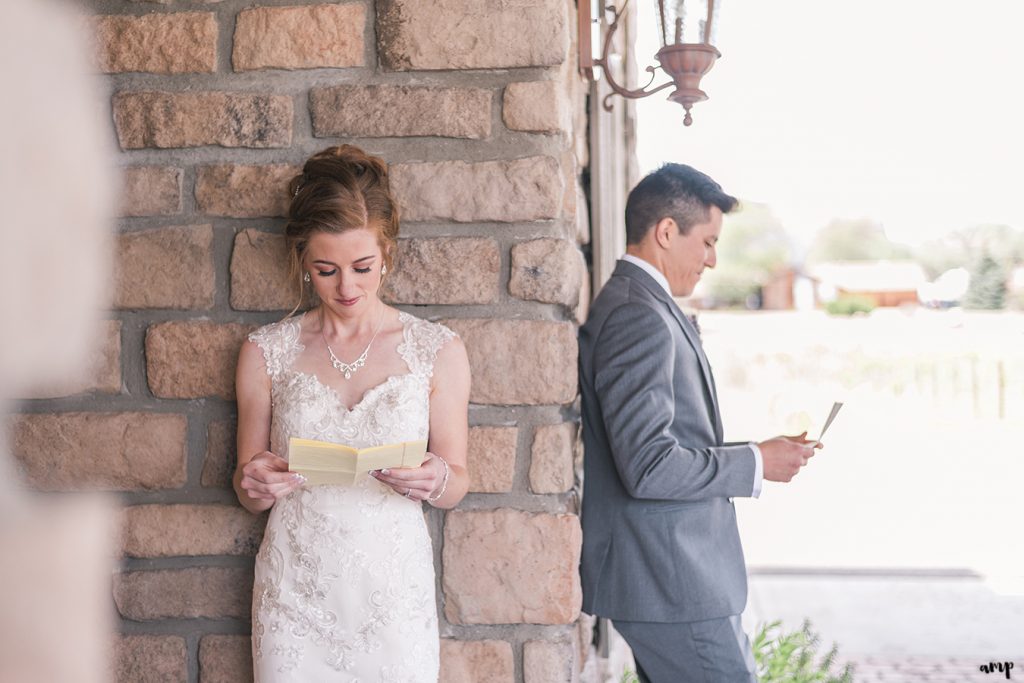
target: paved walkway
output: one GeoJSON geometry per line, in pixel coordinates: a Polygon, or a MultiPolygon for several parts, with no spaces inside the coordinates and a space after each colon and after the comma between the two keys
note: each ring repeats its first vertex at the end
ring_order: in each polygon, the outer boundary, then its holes
{"type": "Polygon", "coordinates": [[[973,575],[947,576],[922,574],[882,575],[868,573],[758,574],[755,568],[750,583],[750,599],[744,620],[750,634],[758,623],[781,618],[787,630],[798,629],[806,617],[822,639],[821,654],[834,642],[839,644],[840,657],[857,665],[856,681],[895,683],[928,682],[951,683],[1006,680],[1005,673],[982,674],[979,666],[993,662],[1014,662],[1010,680],[1024,680],[1024,593],[1018,585],[987,582],[973,575]]]}
{"type": "MultiPolygon", "coordinates": [[[[1024,581],[987,581],[970,573],[834,571],[760,571],[754,566],[749,580],[750,592],[743,626],[752,638],[759,624],[782,619],[785,632],[799,629],[807,618],[822,641],[818,650],[819,661],[834,643],[838,644],[840,663],[853,663],[856,683],[979,683],[1011,680],[1024,681],[1024,581]],[[983,673],[979,667],[992,663],[1014,663],[1008,680],[1004,672],[983,673]]],[[[581,681],[588,683],[621,683],[623,671],[633,667],[627,646],[616,636],[606,660],[592,653],[581,681]]]]}
{"type": "MultiPolygon", "coordinates": [[[[875,657],[864,657],[850,660],[856,667],[855,681],[859,683],[969,683],[986,681],[990,683],[1007,680],[1004,673],[985,674],[980,671],[980,663],[974,660],[965,660],[954,658],[911,657],[895,659],[890,659],[875,657]]],[[[1024,661],[1018,657],[1015,668],[1011,670],[1012,681],[1024,678],[1024,661]]]]}

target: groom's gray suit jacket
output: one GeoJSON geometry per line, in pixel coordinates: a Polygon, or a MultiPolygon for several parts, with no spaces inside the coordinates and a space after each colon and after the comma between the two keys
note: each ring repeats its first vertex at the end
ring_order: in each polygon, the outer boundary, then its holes
{"type": "Polygon", "coordinates": [[[591,308],[587,323],[580,329],[580,366],[585,454],[582,512],[583,544],[581,568],[584,612],[623,621],[684,622],[741,614],[747,598],[746,573],[732,498],[752,495],[755,471],[754,451],[747,445],[723,445],[723,432],[713,377],[696,331],[667,293],[649,274],[632,264],[621,260],[591,308]]]}

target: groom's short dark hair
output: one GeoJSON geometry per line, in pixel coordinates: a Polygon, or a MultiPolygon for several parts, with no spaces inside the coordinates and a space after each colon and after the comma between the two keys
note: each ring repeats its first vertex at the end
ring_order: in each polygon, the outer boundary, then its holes
{"type": "Polygon", "coordinates": [[[725,214],[735,208],[738,203],[737,199],[725,193],[719,184],[704,173],[684,164],[668,163],[645,177],[631,191],[627,201],[625,213],[627,244],[636,244],[642,241],[647,232],[662,218],[670,217],[675,220],[682,234],[687,234],[695,224],[709,220],[709,207],[716,206],[725,214]]]}

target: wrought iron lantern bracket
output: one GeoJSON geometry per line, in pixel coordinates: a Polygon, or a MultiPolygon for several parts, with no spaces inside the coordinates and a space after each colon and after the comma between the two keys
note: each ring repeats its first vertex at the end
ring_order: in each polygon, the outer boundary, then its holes
{"type": "Polygon", "coordinates": [[[656,93],[674,85],[673,81],[666,82],[652,89],[649,89],[656,79],[658,70],[662,70],[660,66],[650,65],[645,69],[650,75],[648,82],[642,87],[635,89],[629,89],[619,84],[615,79],[613,70],[609,68],[608,61],[614,36],[619,27],[620,19],[628,8],[629,0],[625,0],[621,9],[616,9],[614,5],[605,5],[604,10],[612,14],[612,20],[604,37],[600,59],[593,60],[594,65],[602,67],[606,81],[613,92],[609,93],[603,98],[602,105],[605,111],[613,111],[613,105],[610,99],[616,94],[629,99],[639,99],[656,93]]]}
{"type": "Polygon", "coordinates": [[[661,48],[656,55],[659,65],[649,65],[645,69],[650,75],[648,82],[640,88],[631,89],[619,84],[609,64],[609,57],[612,52],[612,43],[620,22],[628,7],[629,0],[624,1],[620,10],[613,5],[604,6],[603,10],[611,14],[611,21],[603,35],[601,56],[595,59],[592,54],[591,39],[591,5],[589,0],[579,0],[578,5],[580,68],[581,73],[590,80],[596,80],[593,67],[600,66],[611,92],[602,99],[602,106],[607,111],[613,111],[612,99],[616,94],[628,99],[640,99],[674,86],[675,90],[669,95],[669,99],[682,105],[685,111],[684,124],[688,126],[692,124],[691,108],[695,103],[706,100],[707,96],[699,87],[701,77],[709,71],[720,54],[716,48],[708,43],[680,43],[668,44],[661,48]],[[663,72],[671,79],[661,84],[654,86],[658,70],[663,72]]]}

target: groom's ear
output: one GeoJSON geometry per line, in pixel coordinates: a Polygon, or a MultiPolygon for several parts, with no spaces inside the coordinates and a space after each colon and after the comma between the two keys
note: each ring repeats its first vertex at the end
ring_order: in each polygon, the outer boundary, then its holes
{"type": "Polygon", "coordinates": [[[653,237],[658,246],[664,249],[668,249],[673,239],[678,235],[679,231],[678,225],[672,217],[663,217],[653,226],[653,237]]]}

